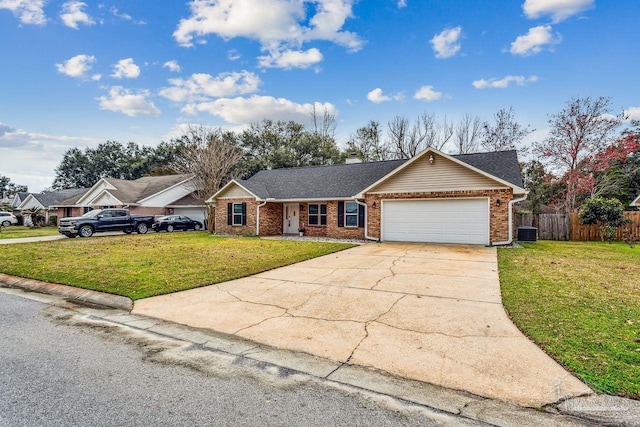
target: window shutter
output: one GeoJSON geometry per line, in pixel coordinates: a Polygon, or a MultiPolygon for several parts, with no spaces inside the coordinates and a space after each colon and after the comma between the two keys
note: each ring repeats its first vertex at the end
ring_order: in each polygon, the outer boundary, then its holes
{"type": "Polygon", "coordinates": [[[361,205],[358,205],[358,227],[360,228],[364,227],[365,223],[365,207],[361,205]]]}
{"type": "Polygon", "coordinates": [[[232,225],[233,224],[232,213],[233,205],[232,203],[228,203],[227,206],[227,223],[228,225],[232,225]]]}
{"type": "Polygon", "coordinates": [[[246,210],[247,206],[246,202],[243,202],[242,205],[242,225],[247,225],[246,210]]]}
{"type": "Polygon", "coordinates": [[[339,201],[338,204],[338,227],[344,227],[344,203],[343,201],[339,201]]]}

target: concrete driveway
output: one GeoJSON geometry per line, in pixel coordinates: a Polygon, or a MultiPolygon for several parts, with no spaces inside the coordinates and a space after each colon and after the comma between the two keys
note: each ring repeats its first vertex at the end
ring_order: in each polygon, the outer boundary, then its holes
{"type": "Polygon", "coordinates": [[[508,318],[502,306],[497,269],[496,249],[474,246],[384,243],[366,245],[230,282],[137,301],[132,312],[234,335],[279,348],[303,352],[349,364],[371,367],[404,377],[436,384],[526,406],[536,407],[568,397],[591,393],[590,389],[567,372],[524,336],[508,318]]]}

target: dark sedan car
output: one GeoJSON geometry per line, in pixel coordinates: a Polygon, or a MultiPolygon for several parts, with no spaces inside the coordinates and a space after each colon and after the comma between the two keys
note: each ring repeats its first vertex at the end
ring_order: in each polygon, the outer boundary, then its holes
{"type": "Polygon", "coordinates": [[[202,229],[203,225],[201,222],[193,220],[185,216],[179,215],[169,215],[167,216],[158,217],[152,226],[152,229],[157,232],[164,230],[168,232],[172,232],[176,230],[182,230],[186,231],[191,229],[198,231],[202,229]]]}

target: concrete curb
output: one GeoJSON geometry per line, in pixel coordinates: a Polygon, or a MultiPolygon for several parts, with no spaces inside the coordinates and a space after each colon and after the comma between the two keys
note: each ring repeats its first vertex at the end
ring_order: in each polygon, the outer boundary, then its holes
{"type": "Polygon", "coordinates": [[[130,298],[106,293],[83,289],[70,286],[45,282],[37,280],[23,278],[0,273],[0,286],[14,287],[29,291],[61,296],[69,300],[83,302],[122,310],[131,311],[133,308],[133,302],[130,298]]]}

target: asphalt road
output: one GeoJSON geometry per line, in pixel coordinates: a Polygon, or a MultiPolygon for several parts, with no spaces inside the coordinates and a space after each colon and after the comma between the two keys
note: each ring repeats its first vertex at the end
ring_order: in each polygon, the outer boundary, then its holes
{"type": "Polygon", "coordinates": [[[231,358],[228,363],[202,369],[202,354],[197,349],[177,347],[174,342],[165,346],[125,335],[106,326],[92,327],[71,321],[75,315],[34,301],[0,293],[0,426],[36,426],[45,425],[110,426],[146,425],[161,426],[205,425],[313,426],[478,425],[467,420],[436,412],[392,398],[340,387],[302,376],[285,377],[256,372],[254,367],[237,366],[231,358]]]}

